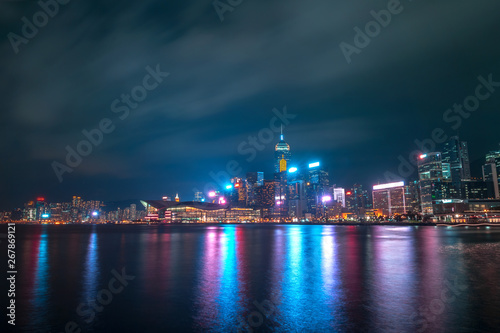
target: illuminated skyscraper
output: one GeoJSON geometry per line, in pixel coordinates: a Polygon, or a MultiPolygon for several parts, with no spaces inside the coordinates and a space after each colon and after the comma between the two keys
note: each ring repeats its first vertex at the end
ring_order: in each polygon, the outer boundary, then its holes
{"type": "Polygon", "coordinates": [[[420,192],[422,213],[427,214],[433,214],[433,200],[443,199],[439,194],[437,190],[443,178],[442,156],[440,152],[433,152],[432,153],[422,154],[418,160],[418,169],[420,184],[420,192]]]}
{"type": "Polygon", "coordinates": [[[451,179],[454,184],[454,186],[459,188],[462,180],[470,180],[471,178],[469,156],[468,150],[468,146],[467,142],[460,142],[458,135],[449,138],[449,140],[444,143],[442,157],[442,162],[450,164],[451,179]]]}
{"type": "Polygon", "coordinates": [[[373,208],[381,210],[385,216],[391,216],[395,214],[405,214],[407,210],[406,207],[405,184],[402,180],[401,182],[390,183],[386,184],[381,184],[373,186],[373,208]]]}
{"type": "Polygon", "coordinates": [[[334,201],[341,204],[342,207],[345,207],[346,205],[345,189],[343,188],[334,188],[333,191],[334,197],[334,201]]]}
{"type": "Polygon", "coordinates": [[[287,166],[291,158],[290,146],[284,141],[284,137],[282,129],[281,130],[280,141],[276,144],[275,149],[275,164],[274,162],[275,169],[275,173],[277,173],[282,172],[287,170],[287,166]]]}

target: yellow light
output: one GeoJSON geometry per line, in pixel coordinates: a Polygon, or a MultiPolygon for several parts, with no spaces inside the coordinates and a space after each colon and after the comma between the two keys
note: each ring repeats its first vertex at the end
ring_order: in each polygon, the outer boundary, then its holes
{"type": "Polygon", "coordinates": [[[280,162],[280,172],[286,171],[287,169],[287,161],[285,159],[281,159],[280,162]]]}

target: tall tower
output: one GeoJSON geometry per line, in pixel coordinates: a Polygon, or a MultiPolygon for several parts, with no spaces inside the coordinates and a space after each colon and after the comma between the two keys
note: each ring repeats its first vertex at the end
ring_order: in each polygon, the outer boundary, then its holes
{"type": "Polygon", "coordinates": [[[418,169],[420,184],[420,197],[422,213],[425,214],[433,214],[433,200],[443,198],[435,191],[439,186],[438,182],[441,182],[443,178],[442,155],[438,152],[429,153],[420,155],[418,162],[418,169]]]}
{"type": "Polygon", "coordinates": [[[275,149],[275,160],[274,164],[275,168],[275,173],[278,173],[287,170],[287,166],[291,158],[290,146],[284,141],[283,128],[281,125],[281,130],[280,141],[276,144],[275,149]]]}

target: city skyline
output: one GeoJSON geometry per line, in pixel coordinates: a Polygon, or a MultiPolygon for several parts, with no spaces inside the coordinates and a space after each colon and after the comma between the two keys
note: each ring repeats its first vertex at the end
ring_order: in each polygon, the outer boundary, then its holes
{"type": "MultiPolygon", "coordinates": [[[[266,145],[272,148],[274,152],[274,158],[270,169],[271,162],[266,163],[257,170],[240,171],[237,176],[241,177],[250,172],[263,172],[266,179],[274,179],[274,174],[279,166],[279,159],[284,156],[278,152],[278,147],[281,141],[287,146],[288,152],[287,159],[288,167],[306,166],[311,162],[316,161],[321,161],[322,167],[326,167],[327,174],[333,168],[329,165],[324,165],[323,161],[328,160],[320,156],[316,159],[304,159],[300,157],[290,161],[291,155],[291,150],[289,145],[284,140],[285,132],[281,123],[280,132],[276,136],[279,140],[266,145]],[[271,168],[272,172],[265,172],[261,170],[270,170],[271,168]]],[[[219,189],[223,190],[228,181],[223,181],[218,177],[216,172],[210,173],[208,179],[204,184],[198,184],[190,190],[180,188],[174,189],[169,192],[156,189],[151,189],[152,192],[161,193],[161,196],[168,195],[172,197],[181,193],[181,197],[189,199],[183,201],[196,201],[196,192],[200,189],[215,186],[219,189]]],[[[333,179],[330,174],[329,180],[339,187],[351,188],[353,185],[360,184],[369,187],[373,185],[387,183],[391,181],[387,176],[381,175],[376,181],[366,182],[356,181],[349,183],[342,179],[341,175],[333,179]]],[[[478,179],[483,175],[481,167],[486,163],[486,158],[481,158],[468,165],[467,171],[469,176],[478,179]]],[[[401,180],[409,181],[418,179],[418,172],[414,171],[408,178],[396,173],[391,173],[391,177],[396,176],[401,180]]],[[[110,202],[119,201],[123,201],[140,200],[140,198],[131,196],[120,200],[112,197],[108,199],[97,198],[101,201],[106,201],[110,202]]],[[[33,194],[22,203],[33,200],[37,197],[52,197],[49,193],[44,192],[42,193],[33,194]]],[[[436,149],[427,152],[442,152],[450,141],[436,145],[436,149]]],[[[22,207],[22,205],[11,207],[0,207],[0,210],[10,210],[22,207]]],[[[498,149],[494,150],[489,150],[482,156],[488,156],[488,153],[500,150],[500,143],[498,149]]],[[[449,140],[458,140],[459,136],[451,136],[449,140]]],[[[82,196],[80,191],[76,190],[72,192],[82,196]]],[[[209,194],[207,190],[201,192],[205,195],[209,194]]],[[[230,175],[226,171],[222,170],[220,172],[230,175]]],[[[468,141],[460,141],[466,145],[468,141]]],[[[259,153],[265,154],[267,149],[259,153]]],[[[60,198],[57,195],[51,198],[60,198]]],[[[457,170],[460,174],[461,167],[457,170]]],[[[88,197],[85,193],[83,196],[88,197]]]]}
{"type": "Polygon", "coordinates": [[[487,152],[481,170],[482,177],[471,177],[468,143],[455,136],[440,140],[433,151],[418,151],[416,157],[417,177],[392,179],[386,176],[386,182],[373,183],[367,187],[357,182],[345,187],[339,186],[320,160],[304,162],[301,158],[294,159],[293,148],[286,142],[282,124],[279,128],[279,140],[274,146],[274,153],[267,164],[272,164],[274,172],[270,175],[260,171],[251,171],[243,174],[236,161],[229,162],[226,170],[210,174],[212,181],[205,184],[202,191],[195,187],[192,197],[181,198],[177,190],[175,196],[165,193],[160,198],[145,198],[139,200],[146,212],[135,214],[138,199],[123,211],[120,207],[115,211],[103,208],[107,205],[101,201],[82,201],[81,196],[73,196],[72,202],[56,202],[39,197],[24,204],[24,209],[1,214],[0,219],[21,220],[27,222],[51,222],[94,223],[132,221],[169,223],[246,222],[284,221],[289,222],[325,221],[330,222],[346,219],[361,221],[379,219],[421,219],[425,216],[435,216],[440,219],[468,218],[490,211],[496,214],[500,200],[500,150],[487,152]],[[179,212],[185,208],[185,214],[179,212]]]}

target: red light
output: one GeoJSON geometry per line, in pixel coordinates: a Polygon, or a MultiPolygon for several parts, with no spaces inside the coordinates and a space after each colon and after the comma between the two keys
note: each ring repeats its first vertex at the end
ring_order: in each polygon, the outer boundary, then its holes
{"type": "Polygon", "coordinates": [[[235,188],[241,187],[240,186],[240,184],[238,182],[236,185],[235,183],[235,188]]]}
{"type": "Polygon", "coordinates": [[[37,201],[45,201],[44,197],[39,197],[38,196],[37,201]]]}
{"type": "Polygon", "coordinates": [[[352,193],[353,192],[350,191],[346,192],[346,195],[351,195],[352,193]]]}

